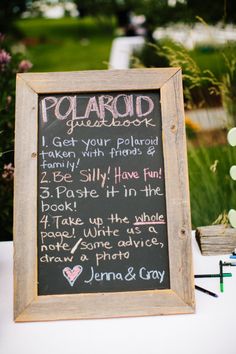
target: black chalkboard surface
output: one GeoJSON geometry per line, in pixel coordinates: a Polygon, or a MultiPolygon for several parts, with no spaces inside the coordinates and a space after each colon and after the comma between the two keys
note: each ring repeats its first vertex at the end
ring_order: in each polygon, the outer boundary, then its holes
{"type": "Polygon", "coordinates": [[[162,123],[160,107],[160,92],[156,91],[138,91],[127,92],[41,95],[39,97],[39,125],[38,140],[39,144],[38,179],[38,294],[43,295],[102,292],[134,291],[153,289],[166,289],[170,288],[164,166],[162,140],[162,123]]]}
{"type": "Polygon", "coordinates": [[[14,185],[14,318],[16,322],[72,319],[104,318],[189,313],[194,313],[194,293],[191,251],[191,226],[181,68],[158,68],[152,69],[110,70],[52,73],[25,73],[17,75],[16,88],[15,164],[14,185]]]}

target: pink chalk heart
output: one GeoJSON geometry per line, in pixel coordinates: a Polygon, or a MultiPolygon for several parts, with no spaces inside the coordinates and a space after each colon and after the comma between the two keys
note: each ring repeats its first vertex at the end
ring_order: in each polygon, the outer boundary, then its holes
{"type": "Polygon", "coordinates": [[[71,286],[73,286],[76,280],[82,272],[83,271],[83,267],[81,265],[77,265],[72,268],[74,269],[67,267],[63,269],[63,274],[64,276],[67,280],[71,286]]]}

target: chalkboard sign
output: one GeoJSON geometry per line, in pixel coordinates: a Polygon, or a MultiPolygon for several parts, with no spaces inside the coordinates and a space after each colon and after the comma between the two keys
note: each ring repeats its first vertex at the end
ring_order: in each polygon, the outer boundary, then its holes
{"type": "Polygon", "coordinates": [[[73,73],[19,74],[17,80],[15,210],[14,240],[15,244],[15,320],[20,321],[128,316],[193,312],[194,304],[191,258],[191,234],[184,125],[181,84],[181,74],[178,68],[118,71],[98,71],[73,73]]]}

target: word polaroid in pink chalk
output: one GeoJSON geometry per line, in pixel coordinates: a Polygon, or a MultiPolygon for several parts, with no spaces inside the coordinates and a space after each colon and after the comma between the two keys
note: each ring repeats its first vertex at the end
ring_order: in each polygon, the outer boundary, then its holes
{"type": "Polygon", "coordinates": [[[72,269],[68,267],[64,268],[63,271],[62,270],[64,276],[67,280],[71,286],[73,286],[75,282],[82,272],[83,271],[83,267],[81,265],[77,265],[72,268],[74,269],[72,269]]]}

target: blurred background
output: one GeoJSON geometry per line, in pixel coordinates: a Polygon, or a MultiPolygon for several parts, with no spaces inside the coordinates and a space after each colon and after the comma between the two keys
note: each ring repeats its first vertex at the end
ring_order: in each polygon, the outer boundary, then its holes
{"type": "Polygon", "coordinates": [[[236,125],[236,0],[228,0],[76,0],[72,1],[58,0],[1,0],[0,5],[0,211],[0,240],[12,240],[12,220],[14,163],[14,121],[15,99],[15,76],[17,72],[41,72],[156,67],[181,66],[183,71],[184,94],[189,170],[192,222],[193,228],[214,223],[226,223],[228,210],[236,207],[236,183],[229,176],[230,166],[236,163],[236,150],[228,145],[226,137],[228,128],[236,125]]]}

